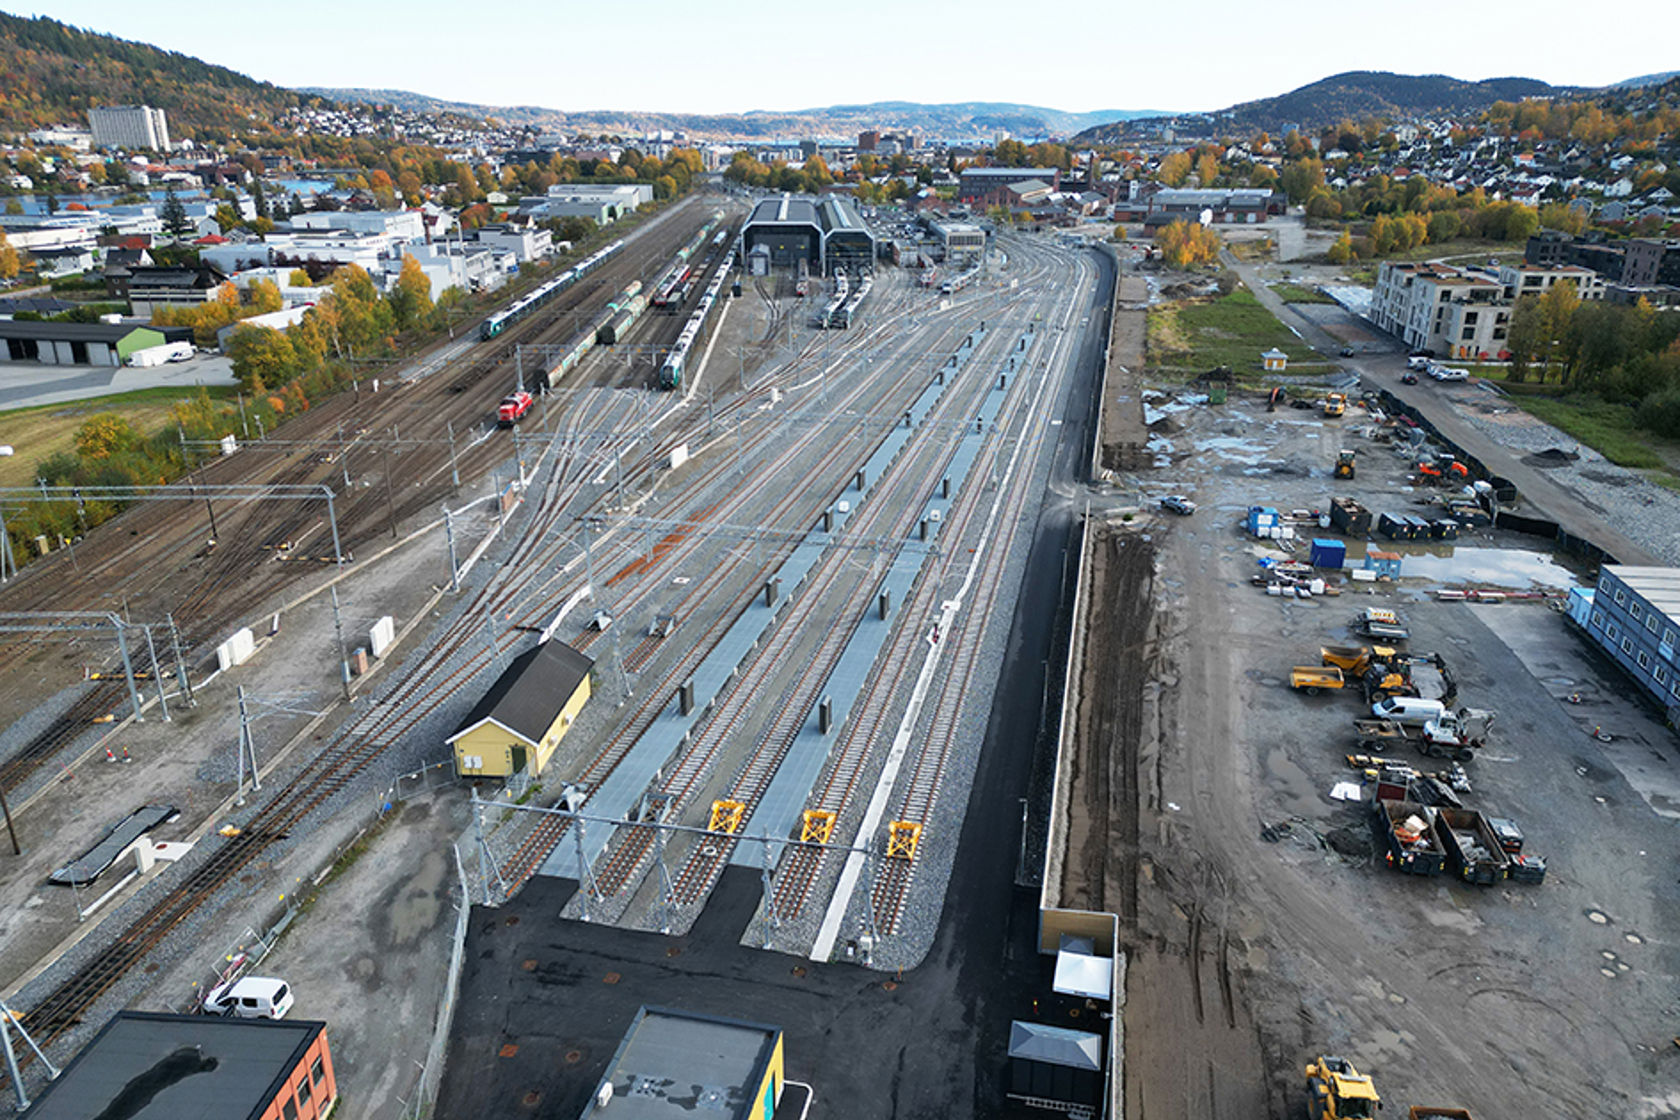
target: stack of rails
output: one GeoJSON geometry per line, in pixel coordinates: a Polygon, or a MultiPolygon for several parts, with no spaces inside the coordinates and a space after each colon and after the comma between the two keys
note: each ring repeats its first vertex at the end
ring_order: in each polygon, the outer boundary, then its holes
{"type": "Polygon", "coordinates": [[[660,390],[673,391],[681,388],[685,369],[690,352],[698,340],[710,311],[728,278],[735,261],[735,253],[732,249],[725,257],[703,294],[698,306],[689,318],[672,349],[661,366],[657,383],[660,390]]]}
{"type": "Polygon", "coordinates": [[[500,334],[505,327],[528,314],[597,268],[620,251],[625,243],[621,240],[612,243],[550,280],[544,283],[502,311],[489,317],[481,323],[479,335],[481,340],[488,340],[500,334]]]}

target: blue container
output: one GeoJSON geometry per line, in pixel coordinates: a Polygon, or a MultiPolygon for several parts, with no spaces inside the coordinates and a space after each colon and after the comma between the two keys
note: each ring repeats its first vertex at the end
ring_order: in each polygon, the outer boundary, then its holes
{"type": "Polygon", "coordinates": [[[1340,569],[1345,566],[1346,550],[1346,543],[1338,539],[1314,538],[1311,543],[1310,556],[1310,564],[1316,568],[1340,569]]]}

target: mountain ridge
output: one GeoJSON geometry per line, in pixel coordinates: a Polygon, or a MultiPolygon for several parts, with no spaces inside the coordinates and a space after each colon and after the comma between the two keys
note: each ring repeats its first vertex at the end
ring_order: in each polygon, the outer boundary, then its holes
{"type": "Polygon", "coordinates": [[[299,102],[297,93],[192,56],[76,27],[45,16],[27,18],[0,11],[0,132],[22,132],[54,124],[86,123],[86,109],[95,105],[145,103],[165,110],[172,136],[185,137],[230,133],[270,119],[299,102]]]}
{"type": "MultiPolygon", "coordinates": [[[[1500,100],[1514,101],[1529,97],[1552,97],[1583,92],[1575,87],[1555,86],[1535,78],[1507,77],[1470,81],[1443,75],[1411,75],[1385,71],[1351,71],[1331,75],[1282,94],[1238,104],[1209,114],[1188,114],[1169,119],[1213,124],[1239,132],[1263,130],[1276,133],[1291,124],[1310,130],[1371,116],[1393,119],[1411,117],[1454,116],[1480,112],[1500,100]]],[[[1073,138],[1075,143],[1112,143],[1126,133],[1129,122],[1117,121],[1085,130],[1073,138]]]]}
{"type": "Polygon", "coordinates": [[[595,109],[561,110],[532,105],[502,106],[451,100],[406,90],[347,87],[300,87],[299,94],[322,96],[337,101],[387,105],[409,111],[450,112],[522,126],[550,127],[563,130],[620,132],[671,129],[697,134],[759,138],[817,127],[834,134],[877,128],[884,130],[915,128],[948,135],[965,130],[976,134],[1006,131],[1027,137],[1067,135],[1099,122],[1138,119],[1162,114],[1149,110],[1103,110],[1081,113],[1009,102],[967,102],[935,103],[888,101],[782,110],[754,109],[739,113],[696,114],[660,111],[595,109]]]}

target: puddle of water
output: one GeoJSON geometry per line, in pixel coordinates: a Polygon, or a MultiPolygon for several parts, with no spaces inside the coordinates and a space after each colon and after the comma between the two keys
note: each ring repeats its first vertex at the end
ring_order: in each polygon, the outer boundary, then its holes
{"type": "MultiPolygon", "coordinates": [[[[1521,590],[1535,586],[1564,590],[1580,585],[1577,576],[1550,553],[1530,550],[1446,545],[1420,546],[1394,542],[1381,542],[1378,549],[1402,554],[1402,579],[1421,579],[1443,584],[1466,583],[1487,584],[1521,590]]],[[[1362,562],[1366,550],[1356,542],[1349,542],[1348,559],[1351,567],[1362,562]]]]}

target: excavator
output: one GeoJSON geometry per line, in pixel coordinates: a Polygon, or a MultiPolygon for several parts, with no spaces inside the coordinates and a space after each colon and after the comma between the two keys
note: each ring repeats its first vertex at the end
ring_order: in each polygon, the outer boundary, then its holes
{"type": "Polygon", "coordinates": [[[1334,477],[1340,479],[1354,479],[1356,475],[1355,458],[1357,453],[1353,450],[1345,449],[1339,451],[1334,469],[1334,477]]]}
{"type": "Polygon", "coordinates": [[[1374,1120],[1381,1105],[1380,1098],[1370,1077],[1359,1073],[1348,1059],[1334,1056],[1320,1056],[1315,1062],[1307,1066],[1305,1072],[1308,1096],[1309,1117],[1313,1120],[1374,1120]]]}

